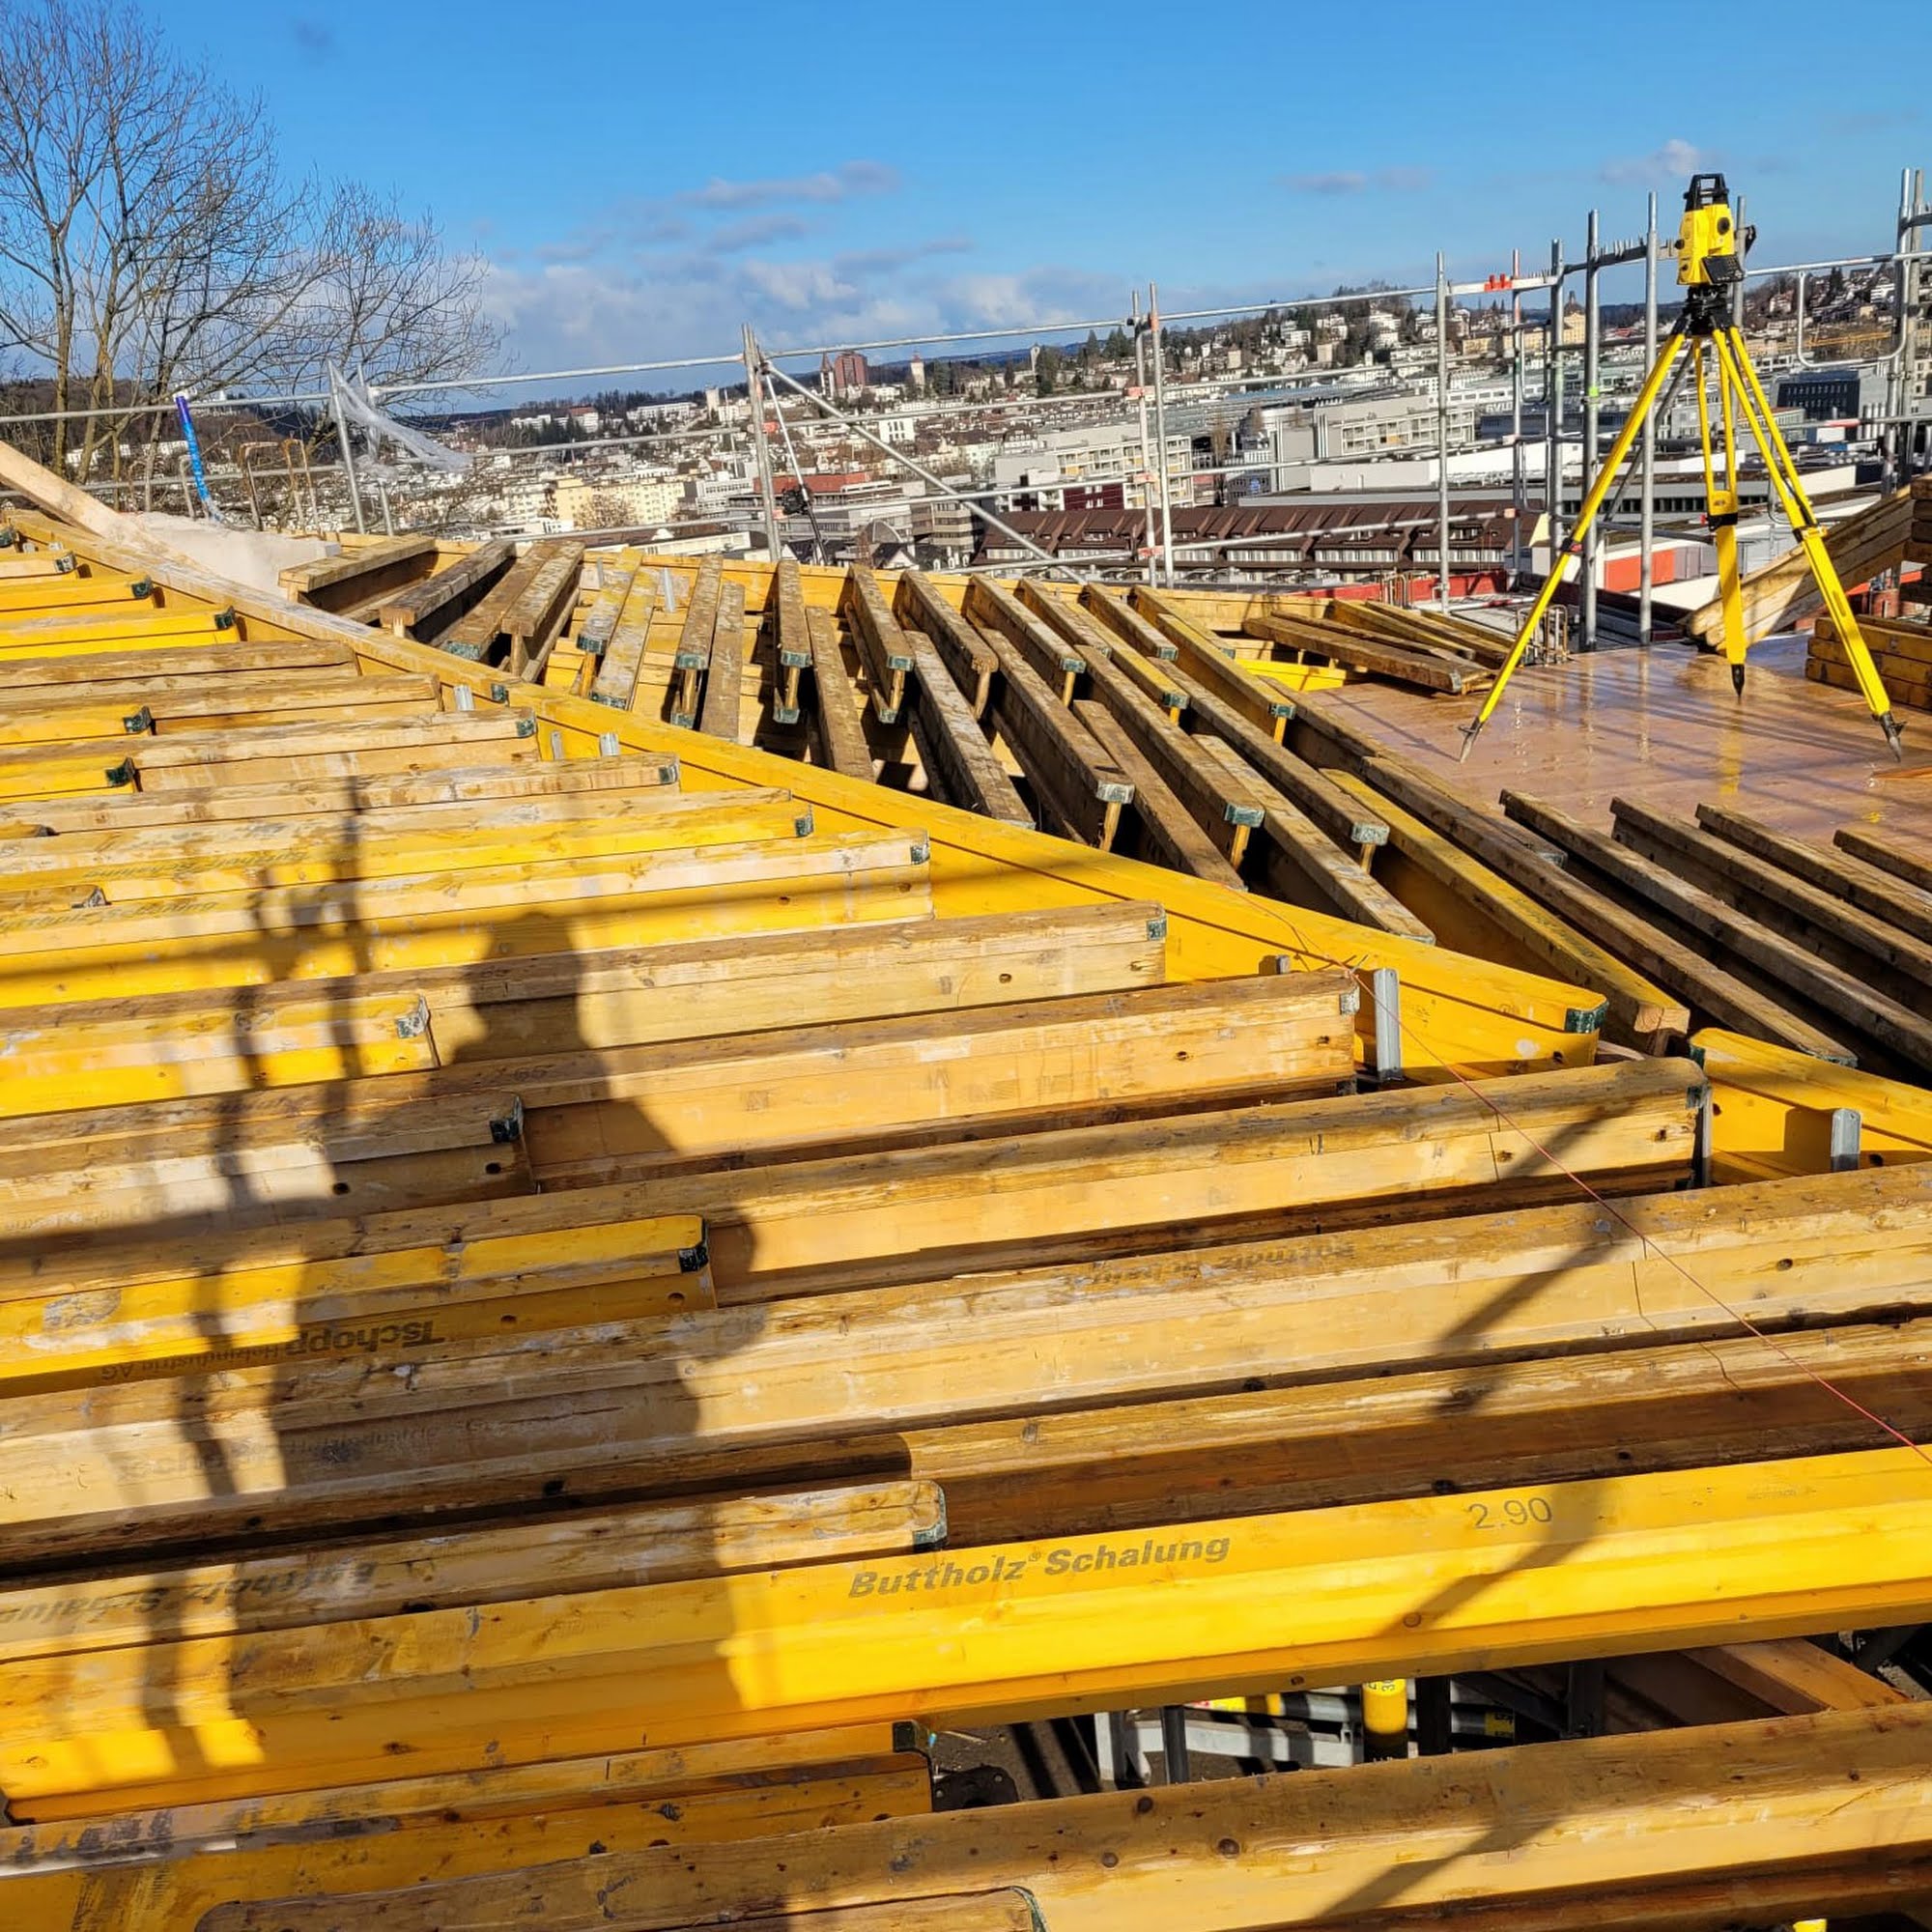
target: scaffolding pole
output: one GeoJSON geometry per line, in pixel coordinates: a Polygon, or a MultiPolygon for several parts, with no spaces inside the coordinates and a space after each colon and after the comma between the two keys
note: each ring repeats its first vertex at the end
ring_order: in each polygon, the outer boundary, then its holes
{"type": "Polygon", "coordinates": [[[1054,570],[1062,570],[1080,581],[1085,581],[1085,574],[1048,553],[986,508],[974,506],[969,499],[901,450],[894,447],[768,361],[764,365],[767,376],[781,383],[892,460],[898,462],[945,497],[969,504],[983,521],[1054,570]]]}
{"type": "MultiPolygon", "coordinates": [[[[1653,611],[1655,512],[1656,411],[1645,417],[1641,438],[1639,478],[1640,503],[1638,646],[1646,647],[1652,642],[1653,611]]],[[[1649,194],[1645,244],[1644,354],[1646,369],[1655,365],[1658,346],[1659,239],[1657,221],[1657,195],[1649,194]]]]}
{"type": "MultiPolygon", "coordinates": [[[[1599,212],[1593,208],[1587,214],[1584,275],[1584,324],[1582,414],[1582,476],[1587,479],[1595,475],[1598,458],[1600,434],[1600,354],[1601,344],[1599,290],[1601,264],[1599,212]]],[[[1594,652],[1597,640],[1597,580],[1600,537],[1598,525],[1593,522],[1585,534],[1580,562],[1580,650],[1594,652]]]]}
{"type": "Polygon", "coordinates": [[[1435,267],[1436,396],[1437,460],[1437,540],[1438,548],[1437,599],[1445,614],[1450,606],[1450,526],[1448,351],[1449,291],[1444,257],[1438,250],[1435,267]]]}
{"type": "Polygon", "coordinates": [[[750,324],[743,326],[743,352],[747,377],[747,402],[751,420],[761,504],[766,526],[766,546],[768,557],[776,564],[780,554],[780,534],[771,456],[764,418],[764,385],[760,378],[761,356],[750,324]]]}
{"type": "Polygon", "coordinates": [[[1164,357],[1156,284],[1150,282],[1149,333],[1151,342],[1155,408],[1155,434],[1158,446],[1156,469],[1160,517],[1161,582],[1170,588],[1174,583],[1172,519],[1165,402],[1164,357]]]}

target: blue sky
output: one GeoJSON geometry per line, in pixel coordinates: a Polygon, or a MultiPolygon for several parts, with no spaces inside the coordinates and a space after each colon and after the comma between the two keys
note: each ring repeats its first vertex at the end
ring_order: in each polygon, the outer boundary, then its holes
{"type": "Polygon", "coordinates": [[[490,302],[524,367],[571,365],[728,349],[746,318],[771,345],[1123,313],[1129,286],[1159,278],[1165,306],[1300,294],[1353,280],[1423,278],[1439,245],[1460,276],[1505,267],[1513,244],[1534,265],[1597,205],[1609,237],[1640,231],[1646,189],[1658,186],[1671,227],[1686,169],[1720,165],[1749,197],[1765,261],[1883,246],[1902,164],[1932,164],[1932,123],[1901,60],[1889,99],[1861,112],[1885,50],[1922,40],[1922,8],[1879,0],[1850,10],[1845,37],[1820,32],[1816,7],[1763,0],[1747,10],[1630,0],[1588,15],[1576,7],[1268,4],[1055,6],[691,5],[306,0],[276,10],[231,0],[170,0],[162,15],[183,51],[203,52],[239,91],[261,92],[292,163],[358,174],[438,214],[452,242],[489,259],[490,302]]]}

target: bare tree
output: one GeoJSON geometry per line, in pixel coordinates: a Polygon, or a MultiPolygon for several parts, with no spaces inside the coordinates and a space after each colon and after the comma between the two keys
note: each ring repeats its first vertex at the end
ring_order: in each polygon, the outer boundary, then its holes
{"type": "Polygon", "coordinates": [[[77,434],[57,422],[50,453],[85,477],[104,451],[118,474],[126,437],[142,405],[234,386],[313,388],[329,360],[361,365],[372,382],[428,381],[478,371],[498,342],[481,308],[482,262],[448,251],[435,223],[355,183],[287,177],[260,99],[241,100],[206,68],[172,55],[154,21],[118,0],[23,0],[9,7],[7,58],[0,62],[0,346],[48,377],[54,410],[97,410],[77,434]]]}

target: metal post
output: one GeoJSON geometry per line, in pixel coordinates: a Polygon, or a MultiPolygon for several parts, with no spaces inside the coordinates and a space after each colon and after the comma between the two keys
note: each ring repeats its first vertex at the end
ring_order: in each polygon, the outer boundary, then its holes
{"type": "MultiPolygon", "coordinates": [[[[1655,410],[1644,421],[1640,446],[1640,535],[1638,641],[1641,648],[1652,643],[1654,565],[1652,556],[1655,529],[1655,469],[1657,427],[1655,410]]],[[[1659,235],[1657,221],[1657,195],[1652,191],[1648,199],[1645,266],[1644,355],[1646,369],[1654,365],[1658,352],[1659,235]]]]}
{"type": "Polygon", "coordinates": [[[1191,1769],[1186,1726],[1187,1711],[1186,1706],[1163,1706],[1160,1713],[1162,1748],[1167,1783],[1171,1785],[1189,1782],[1191,1769]]]}
{"type": "Polygon", "coordinates": [[[377,490],[385,536],[394,537],[395,531],[391,503],[384,482],[379,478],[377,482],[377,490]]]}
{"type": "Polygon", "coordinates": [[[1512,418],[1512,527],[1510,582],[1513,587],[1523,572],[1522,528],[1526,511],[1526,478],[1522,441],[1523,368],[1523,335],[1521,295],[1514,285],[1520,270],[1520,251],[1513,250],[1511,262],[1512,418]]]}
{"type": "Polygon", "coordinates": [[[764,387],[760,377],[761,359],[751,326],[743,326],[743,353],[747,376],[747,402],[752,425],[761,504],[765,520],[768,556],[775,564],[780,554],[780,534],[771,458],[764,418],[764,387]]]}
{"type": "Polygon", "coordinates": [[[971,497],[963,496],[900,449],[895,449],[768,360],[763,366],[768,377],[781,383],[892,460],[900,463],[949,499],[966,502],[989,525],[1051,567],[1084,580],[1085,574],[1046,552],[986,508],[977,505],[971,497]]]}
{"type": "Polygon", "coordinates": [[[1158,447],[1156,469],[1160,515],[1161,581],[1171,588],[1174,583],[1172,524],[1165,407],[1164,357],[1156,285],[1151,282],[1149,320],[1155,406],[1155,435],[1158,447]]]}
{"type": "Polygon", "coordinates": [[[362,502],[350,439],[347,417],[342,404],[339,372],[331,365],[329,375],[331,404],[355,526],[358,534],[367,532],[362,502]]]}
{"type": "Polygon", "coordinates": [[[1130,314],[1136,359],[1136,390],[1143,461],[1143,482],[1142,486],[1147,561],[1147,579],[1151,587],[1156,583],[1153,483],[1154,468],[1151,446],[1147,395],[1146,338],[1139,312],[1138,290],[1130,292],[1130,314]]]}
{"type": "Polygon", "coordinates": [[[1558,566],[1562,536],[1562,508],[1561,499],[1563,384],[1561,355],[1563,262],[1560,242],[1552,242],[1546,352],[1546,506],[1552,569],[1558,566]]]}
{"type": "MultiPolygon", "coordinates": [[[[1585,270],[1585,334],[1584,341],[1582,477],[1586,485],[1595,474],[1599,453],[1600,398],[1599,213],[1593,209],[1588,213],[1585,270]]],[[[1597,574],[1599,558],[1599,520],[1586,532],[1580,563],[1580,649],[1586,653],[1595,650],[1597,639],[1597,574]]]]}
{"type": "Polygon", "coordinates": [[[1437,487],[1437,533],[1438,547],[1437,600],[1446,614],[1450,604],[1450,544],[1448,343],[1449,294],[1443,255],[1438,251],[1436,259],[1435,305],[1436,352],[1437,487]]]}

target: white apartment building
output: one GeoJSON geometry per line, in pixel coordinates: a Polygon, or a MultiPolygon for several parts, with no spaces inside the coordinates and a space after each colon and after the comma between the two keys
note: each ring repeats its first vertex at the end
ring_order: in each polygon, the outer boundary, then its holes
{"type": "MultiPolygon", "coordinates": [[[[1138,421],[1128,420],[1042,433],[1003,446],[993,456],[989,481],[998,494],[992,498],[995,510],[1014,507],[1014,498],[1025,496],[1038,508],[1065,509],[1069,489],[1078,499],[1081,491],[1119,486],[1126,507],[1145,507],[1150,492],[1144,480],[1145,454],[1138,421]]],[[[1169,433],[1164,455],[1172,503],[1192,503],[1193,443],[1188,435],[1169,433]]]]}

